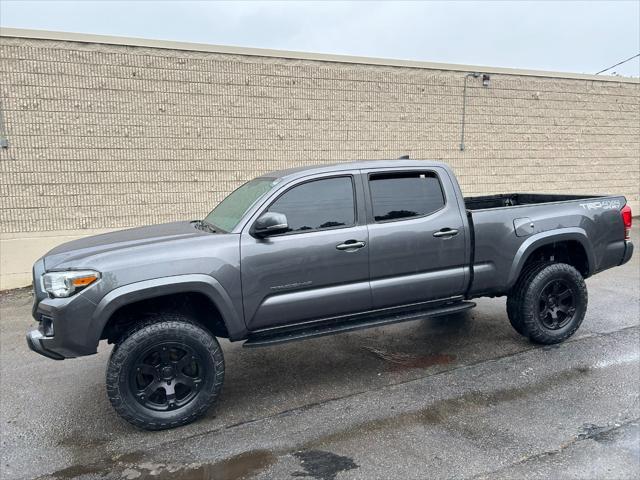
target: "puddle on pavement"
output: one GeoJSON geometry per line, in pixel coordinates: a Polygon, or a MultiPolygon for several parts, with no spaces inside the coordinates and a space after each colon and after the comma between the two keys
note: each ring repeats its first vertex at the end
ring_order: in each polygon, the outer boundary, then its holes
{"type": "Polygon", "coordinates": [[[581,427],[580,432],[576,437],[579,440],[590,439],[600,443],[614,443],[622,433],[622,430],[626,428],[635,428],[637,431],[637,423],[631,422],[626,424],[618,423],[611,425],[609,424],[601,426],[593,424],[586,423],[581,427]]]}
{"type": "Polygon", "coordinates": [[[389,370],[394,371],[399,371],[411,369],[423,369],[438,365],[445,365],[453,363],[456,359],[455,355],[443,354],[431,354],[419,355],[395,352],[391,352],[373,347],[365,346],[363,348],[389,364],[389,370]]]}
{"type": "Polygon", "coordinates": [[[120,463],[126,463],[130,464],[142,462],[145,456],[145,453],[141,451],[135,451],[129,452],[124,454],[118,455],[113,459],[120,463]]]}
{"type": "Polygon", "coordinates": [[[290,475],[294,477],[309,477],[319,480],[335,480],[338,473],[358,468],[360,467],[351,458],[320,450],[297,451],[293,455],[300,460],[304,472],[294,472],[290,475]]]}
{"type": "Polygon", "coordinates": [[[144,476],[140,478],[153,478],[159,480],[206,480],[210,479],[223,480],[240,480],[251,476],[267,468],[275,462],[276,457],[272,452],[265,450],[255,450],[240,454],[218,462],[210,464],[203,464],[193,468],[189,468],[178,470],[174,472],[166,471],[158,475],[152,476],[144,476]]]}
{"type": "Polygon", "coordinates": [[[220,480],[239,480],[251,477],[275,463],[277,456],[268,450],[255,450],[247,452],[213,463],[199,463],[186,465],[141,462],[145,456],[144,452],[136,451],[116,457],[112,460],[104,461],[89,465],[75,465],[53,473],[51,477],[62,480],[68,480],[84,475],[96,475],[121,478],[129,480],[207,480],[211,479],[220,480]]]}
{"type": "Polygon", "coordinates": [[[581,440],[586,439],[595,438],[599,436],[607,433],[613,427],[607,426],[600,426],[593,424],[585,423],[581,428],[581,433],[577,434],[577,439],[581,440]]]}
{"type": "Polygon", "coordinates": [[[76,478],[85,475],[100,474],[105,473],[100,465],[74,465],[64,469],[54,472],[51,476],[56,479],[67,480],[76,478]]]}

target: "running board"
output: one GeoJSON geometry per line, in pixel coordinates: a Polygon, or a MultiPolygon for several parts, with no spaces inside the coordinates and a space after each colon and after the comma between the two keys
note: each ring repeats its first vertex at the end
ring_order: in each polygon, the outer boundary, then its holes
{"type": "Polygon", "coordinates": [[[292,326],[291,329],[278,332],[266,332],[252,335],[244,342],[243,346],[249,348],[277,345],[278,344],[330,335],[386,325],[428,317],[433,317],[458,313],[468,310],[476,306],[474,302],[459,302],[429,309],[413,310],[409,312],[392,314],[388,312],[384,315],[379,314],[354,320],[321,324],[315,324],[306,328],[292,326]]]}

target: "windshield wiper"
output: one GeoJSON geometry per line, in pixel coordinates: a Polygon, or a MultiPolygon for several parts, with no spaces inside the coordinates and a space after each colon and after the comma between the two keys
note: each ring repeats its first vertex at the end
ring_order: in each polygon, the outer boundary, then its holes
{"type": "Polygon", "coordinates": [[[196,228],[197,228],[201,230],[210,232],[211,233],[218,233],[217,231],[212,224],[203,220],[198,220],[195,222],[196,228]]]}

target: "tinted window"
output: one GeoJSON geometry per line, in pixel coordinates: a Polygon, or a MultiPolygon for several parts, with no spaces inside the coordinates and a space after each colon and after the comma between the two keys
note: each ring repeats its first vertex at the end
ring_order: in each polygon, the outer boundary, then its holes
{"type": "Polygon", "coordinates": [[[352,181],[350,177],[340,177],[309,182],[295,187],[284,194],[269,207],[269,211],[282,213],[286,215],[290,232],[295,232],[349,226],[355,224],[355,207],[352,181]]]}
{"type": "Polygon", "coordinates": [[[385,221],[426,215],[442,208],[445,203],[440,183],[436,175],[432,173],[418,173],[386,174],[372,175],[369,181],[373,208],[373,213],[375,221],[385,221]]]}

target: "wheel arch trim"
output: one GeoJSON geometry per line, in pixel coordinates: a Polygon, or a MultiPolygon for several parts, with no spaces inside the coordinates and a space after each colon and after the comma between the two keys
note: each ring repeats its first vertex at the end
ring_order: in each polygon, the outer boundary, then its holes
{"type": "Polygon", "coordinates": [[[553,243],[569,241],[577,241],[583,248],[586,254],[588,264],[589,272],[595,271],[595,258],[593,248],[585,230],[579,227],[570,227],[568,228],[556,229],[540,233],[527,238],[518,249],[515,255],[509,274],[507,281],[507,289],[512,288],[518,278],[523,267],[531,254],[539,248],[553,243]]]}
{"type": "Polygon", "coordinates": [[[103,297],[96,307],[91,319],[91,330],[98,342],[104,328],[111,317],[119,308],[135,302],[178,293],[200,293],[206,296],[218,309],[231,339],[242,338],[246,332],[243,320],[239,316],[234,307],[231,298],[219,282],[210,276],[202,274],[188,274],[183,275],[164,277],[137,282],[116,288],[103,297]]]}

